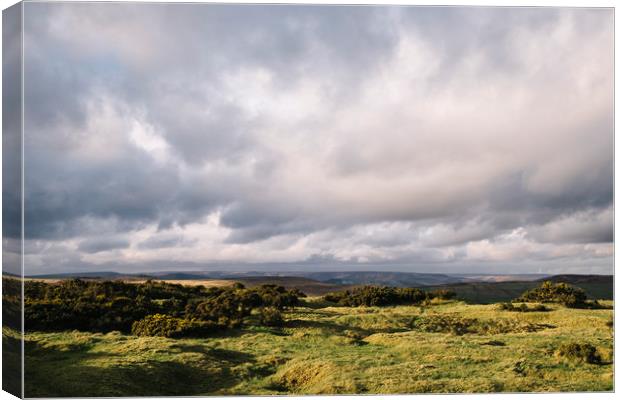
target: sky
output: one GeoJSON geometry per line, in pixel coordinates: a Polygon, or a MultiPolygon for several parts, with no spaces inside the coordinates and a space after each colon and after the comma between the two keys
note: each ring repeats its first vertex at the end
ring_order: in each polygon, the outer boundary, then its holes
{"type": "Polygon", "coordinates": [[[25,274],[84,271],[227,270],[378,270],[458,273],[613,273],[613,13],[612,9],[416,7],[71,3],[26,3],[24,19],[25,274]]]}

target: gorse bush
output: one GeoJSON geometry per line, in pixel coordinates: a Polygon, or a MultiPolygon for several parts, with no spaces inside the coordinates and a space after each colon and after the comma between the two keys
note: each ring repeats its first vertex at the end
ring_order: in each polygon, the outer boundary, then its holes
{"type": "Polygon", "coordinates": [[[448,300],[452,299],[456,297],[456,292],[452,290],[446,289],[437,289],[426,293],[428,297],[429,296],[432,300],[432,298],[437,298],[443,300],[448,300]]]}
{"type": "Polygon", "coordinates": [[[591,364],[599,364],[602,362],[601,357],[596,347],[588,343],[578,343],[574,342],[561,345],[558,351],[558,355],[562,356],[572,361],[583,362],[591,364]]]}
{"type": "Polygon", "coordinates": [[[434,298],[445,299],[450,299],[455,297],[456,293],[452,291],[443,289],[429,292],[414,288],[405,288],[370,286],[364,286],[350,290],[331,293],[324,296],[324,300],[343,306],[353,307],[364,306],[387,306],[396,305],[419,304],[434,298]]]}
{"type": "Polygon", "coordinates": [[[261,325],[276,327],[284,326],[284,320],[281,313],[277,308],[273,307],[266,307],[259,310],[259,318],[261,325]]]}
{"type": "MultiPolygon", "coordinates": [[[[53,284],[34,281],[25,282],[25,322],[27,330],[60,330],[73,329],[100,332],[119,331],[128,332],[133,329],[134,322],[142,320],[148,316],[163,315],[183,321],[195,321],[191,329],[198,328],[197,321],[204,322],[207,329],[228,327],[232,328],[239,327],[252,310],[264,307],[271,307],[280,310],[298,305],[300,292],[289,291],[280,286],[266,285],[248,290],[241,284],[225,287],[186,286],[161,282],[148,281],[144,283],[137,284],[114,281],[86,281],[75,279],[53,284]]],[[[183,325],[184,331],[191,328],[183,325]]]]}
{"type": "Polygon", "coordinates": [[[540,287],[529,290],[522,294],[516,301],[528,302],[559,303],[569,307],[575,308],[588,307],[586,302],[587,296],[583,290],[565,283],[554,283],[550,281],[544,281],[540,287]]]}
{"type": "Polygon", "coordinates": [[[159,336],[171,338],[190,337],[201,337],[226,327],[210,321],[201,321],[182,319],[161,314],[156,314],[147,316],[141,320],[134,322],[132,325],[131,333],[138,336],[159,336]]]}

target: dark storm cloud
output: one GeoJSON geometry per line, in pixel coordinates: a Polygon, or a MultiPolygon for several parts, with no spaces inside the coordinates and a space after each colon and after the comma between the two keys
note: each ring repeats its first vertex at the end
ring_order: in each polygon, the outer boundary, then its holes
{"type": "MultiPolygon", "coordinates": [[[[2,163],[2,178],[3,182],[2,203],[2,215],[3,221],[2,228],[3,238],[9,239],[21,238],[21,190],[22,156],[21,123],[22,100],[20,83],[21,71],[21,10],[21,6],[15,6],[3,11],[3,35],[2,82],[3,86],[2,95],[2,144],[3,148],[2,163]]],[[[6,249],[7,244],[3,241],[3,252],[5,260],[4,268],[15,274],[21,270],[21,261],[16,259],[9,260],[8,253],[15,253],[6,249]]]]}
{"type": "MultiPolygon", "coordinates": [[[[78,250],[88,255],[132,248],[146,258],[150,252],[185,248],[184,253],[211,259],[290,253],[289,259],[301,260],[322,252],[342,260],[388,260],[397,263],[449,260],[516,257],[516,245],[542,259],[552,254],[575,254],[574,244],[602,244],[611,242],[613,93],[612,13],[604,10],[558,9],[296,6],[256,6],[103,3],[99,4],[27,3],[26,21],[26,232],[32,239],[64,241],[80,239],[78,250]],[[96,234],[127,235],[128,241],[109,247],[88,244],[96,234]]],[[[596,258],[607,254],[597,247],[596,258]]]]}

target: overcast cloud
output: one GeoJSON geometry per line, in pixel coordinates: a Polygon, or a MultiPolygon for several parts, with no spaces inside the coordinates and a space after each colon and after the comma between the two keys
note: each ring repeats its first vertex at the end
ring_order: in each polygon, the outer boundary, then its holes
{"type": "Polygon", "coordinates": [[[341,268],[445,272],[543,272],[611,273],[613,269],[613,11],[609,9],[371,7],[84,3],[25,3],[26,274],[109,269],[124,271],[181,268],[341,268]]]}

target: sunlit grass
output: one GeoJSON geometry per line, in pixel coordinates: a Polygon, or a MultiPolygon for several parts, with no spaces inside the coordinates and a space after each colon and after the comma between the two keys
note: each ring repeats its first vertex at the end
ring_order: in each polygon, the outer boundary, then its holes
{"type": "Polygon", "coordinates": [[[551,305],[551,311],[521,313],[498,310],[496,305],[470,305],[460,302],[444,302],[424,307],[412,306],[354,308],[336,307],[319,308],[301,307],[286,313],[286,325],[282,328],[250,327],[203,339],[172,339],[127,336],[116,332],[105,334],[74,332],[27,334],[26,395],[30,397],[148,395],[365,393],[575,391],[608,391],[613,389],[612,331],[606,323],[612,318],[613,310],[580,310],[551,305]],[[463,334],[423,332],[412,328],[413,317],[442,315],[457,319],[475,319],[484,323],[500,320],[511,320],[516,324],[544,324],[550,327],[534,332],[510,332],[499,334],[463,334]],[[599,365],[568,360],[558,355],[557,348],[568,342],[589,343],[596,347],[603,360],[599,365]]]}

